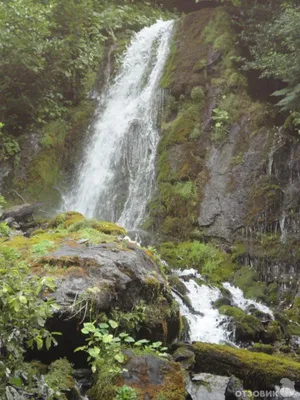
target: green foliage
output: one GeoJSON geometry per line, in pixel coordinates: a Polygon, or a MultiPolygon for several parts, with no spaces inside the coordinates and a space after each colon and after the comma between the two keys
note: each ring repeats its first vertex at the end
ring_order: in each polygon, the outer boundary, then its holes
{"type": "MultiPolygon", "coordinates": [[[[20,151],[19,145],[16,139],[10,135],[5,134],[3,131],[4,124],[0,122],[0,161],[3,161],[8,159],[16,154],[20,151]]],[[[1,206],[1,201],[0,204],[1,206]]]]}
{"type": "Polygon", "coordinates": [[[244,311],[236,307],[226,306],[221,306],[219,309],[221,313],[233,318],[235,325],[235,332],[237,340],[246,341],[248,340],[255,341],[259,340],[260,335],[263,330],[263,327],[260,321],[255,317],[251,315],[247,315],[244,311]]]}
{"type": "Polygon", "coordinates": [[[38,257],[42,256],[49,252],[52,248],[52,251],[55,247],[55,243],[51,241],[45,240],[33,245],[32,248],[32,254],[38,257]]]}
{"type": "Polygon", "coordinates": [[[84,323],[84,326],[81,331],[84,334],[89,336],[87,339],[87,345],[78,348],[74,351],[85,351],[88,355],[88,360],[91,364],[93,373],[97,371],[97,363],[100,358],[105,359],[109,358],[114,363],[111,369],[113,373],[118,373],[122,371],[120,366],[125,362],[125,357],[122,351],[122,347],[130,345],[134,345],[135,347],[157,352],[159,354],[164,354],[163,352],[167,350],[167,348],[162,347],[162,342],[155,342],[151,344],[149,340],[143,339],[137,341],[127,333],[123,332],[119,333],[117,331],[119,324],[113,320],[108,320],[107,323],[102,322],[96,325],[95,322],[84,323]]]}
{"type": "Polygon", "coordinates": [[[227,111],[219,109],[220,108],[216,108],[213,110],[213,114],[212,119],[214,123],[214,127],[212,135],[212,140],[217,141],[225,139],[229,129],[229,115],[227,111]]]}
{"type": "Polygon", "coordinates": [[[204,101],[205,95],[203,88],[201,86],[197,86],[193,88],[191,92],[191,99],[196,102],[201,103],[204,101]]]}
{"type": "Polygon", "coordinates": [[[277,91],[272,95],[282,97],[278,104],[283,111],[299,111],[300,103],[300,70],[299,66],[300,60],[298,49],[300,45],[299,31],[300,27],[300,11],[298,5],[294,1],[285,2],[276,0],[272,2],[266,1],[263,5],[256,1],[251,8],[244,4],[244,11],[241,25],[243,28],[241,38],[242,42],[247,44],[252,58],[245,62],[245,69],[254,69],[259,71],[261,78],[273,78],[285,82],[285,88],[277,91]],[[243,24],[245,19],[247,19],[247,23],[243,24]]]}
{"type": "MultiPolygon", "coordinates": [[[[96,72],[103,54],[104,43],[110,38],[116,41],[119,32],[138,30],[164,16],[162,10],[145,2],[139,2],[107,0],[99,2],[95,0],[69,0],[38,2],[31,0],[0,1],[0,119],[6,124],[8,131],[13,130],[19,132],[28,125],[61,118],[69,107],[76,104],[83,98],[94,83],[96,72]]],[[[7,145],[10,152],[15,152],[16,148],[7,145]]],[[[48,145],[49,137],[43,141],[48,145]]]]}
{"type": "Polygon", "coordinates": [[[210,281],[217,283],[230,279],[237,267],[236,265],[232,263],[229,255],[219,250],[213,244],[206,244],[195,241],[193,242],[184,242],[179,244],[169,243],[163,243],[160,247],[162,258],[166,260],[171,267],[177,269],[188,269],[193,268],[197,270],[206,277],[210,281]]]}
{"type": "Polygon", "coordinates": [[[45,378],[45,382],[48,387],[48,395],[50,399],[52,398],[64,400],[67,400],[67,396],[64,395],[64,392],[67,392],[74,387],[74,379],[71,377],[74,371],[71,365],[67,359],[59,359],[50,364],[49,370],[45,378]]]}
{"type": "Polygon", "coordinates": [[[4,222],[0,222],[0,237],[3,236],[9,236],[10,230],[9,226],[4,222]]]}
{"type": "Polygon", "coordinates": [[[246,266],[244,266],[235,273],[233,282],[241,289],[242,289],[246,298],[250,298],[261,301],[266,301],[267,286],[265,282],[260,282],[258,274],[254,269],[246,266]]]}
{"type": "Polygon", "coordinates": [[[117,395],[115,399],[116,400],[137,400],[137,394],[135,389],[127,386],[125,385],[121,386],[123,387],[117,389],[117,395]]]}
{"type": "Polygon", "coordinates": [[[6,203],[6,201],[4,197],[0,194],[0,208],[4,206],[6,203]]]}
{"type": "Polygon", "coordinates": [[[46,301],[41,297],[45,290],[50,291],[54,289],[54,284],[52,279],[48,278],[42,278],[30,275],[30,271],[28,267],[18,260],[20,256],[15,250],[3,247],[0,251],[0,274],[1,278],[0,299],[0,329],[1,345],[2,349],[0,357],[0,364],[2,367],[0,371],[1,381],[8,384],[10,382],[18,382],[18,386],[26,387],[26,383],[22,379],[22,367],[25,350],[25,345],[30,348],[36,347],[39,351],[44,347],[48,350],[53,343],[57,344],[53,336],[45,327],[46,320],[52,315],[52,311],[56,306],[54,302],[50,300],[46,301]]]}

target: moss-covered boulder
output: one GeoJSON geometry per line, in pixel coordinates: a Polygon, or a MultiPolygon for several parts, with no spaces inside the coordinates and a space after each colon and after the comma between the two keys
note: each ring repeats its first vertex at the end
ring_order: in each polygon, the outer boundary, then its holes
{"type": "Polygon", "coordinates": [[[246,314],[245,312],[240,309],[236,307],[228,306],[221,306],[219,309],[221,313],[222,313],[232,318],[234,322],[235,338],[237,342],[254,341],[258,341],[261,337],[264,328],[262,324],[258,319],[251,315],[246,314]]]}
{"type": "Polygon", "coordinates": [[[193,347],[195,354],[196,362],[195,371],[211,373],[228,376],[234,375],[242,380],[246,389],[252,389],[256,390],[269,388],[275,385],[279,385],[282,378],[287,378],[299,385],[300,383],[300,363],[292,361],[291,360],[273,356],[267,354],[251,352],[247,350],[232,348],[227,346],[202,343],[195,343],[193,347]]]}
{"type": "Polygon", "coordinates": [[[186,395],[184,377],[179,363],[160,358],[154,355],[131,355],[126,365],[127,371],[123,373],[124,384],[135,388],[138,394],[138,398],[142,400],[158,400],[162,399],[167,400],[186,400],[186,395]]]}
{"type": "Polygon", "coordinates": [[[114,318],[122,321],[122,329],[129,330],[136,335],[138,329],[140,337],[146,337],[153,340],[160,340],[165,343],[174,340],[179,334],[181,324],[178,305],[173,298],[168,284],[164,275],[158,258],[148,250],[142,248],[124,238],[126,230],[112,223],[86,219],[80,213],[68,212],[59,215],[49,223],[45,223],[29,237],[19,236],[6,237],[0,238],[0,251],[11,252],[31,266],[32,273],[53,278],[56,286],[54,293],[44,293],[56,300],[60,308],[51,324],[51,329],[55,331],[67,331],[62,325],[70,318],[78,322],[88,318],[98,318],[101,313],[108,315],[115,313],[114,318]]]}

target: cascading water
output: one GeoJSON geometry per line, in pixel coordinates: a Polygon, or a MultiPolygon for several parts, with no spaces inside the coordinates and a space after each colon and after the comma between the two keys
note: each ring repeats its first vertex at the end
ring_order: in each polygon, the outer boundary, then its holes
{"type": "Polygon", "coordinates": [[[169,43],[172,32],[173,21],[160,21],[136,34],[125,55],[118,75],[99,104],[100,109],[93,125],[93,134],[87,147],[83,161],[79,169],[75,185],[71,191],[64,199],[64,209],[78,211],[89,217],[95,217],[119,223],[129,229],[137,228],[145,218],[146,206],[152,194],[154,182],[156,150],[159,138],[158,120],[162,97],[159,82],[169,50],[169,43]]]}
{"type": "Polygon", "coordinates": [[[186,317],[188,322],[190,331],[189,334],[191,341],[199,341],[211,343],[225,343],[230,341],[229,339],[230,333],[227,329],[227,317],[220,315],[219,311],[214,306],[214,302],[221,297],[221,293],[218,288],[203,284],[204,285],[199,285],[194,279],[194,277],[202,279],[201,275],[194,270],[186,270],[178,274],[180,279],[187,289],[187,295],[191,303],[191,307],[188,307],[180,297],[174,293],[174,296],[180,306],[181,314],[186,317]]]}
{"type": "Polygon", "coordinates": [[[223,283],[223,287],[229,291],[232,297],[232,302],[234,306],[238,307],[244,311],[248,310],[249,306],[253,306],[258,310],[263,313],[270,315],[272,319],[274,319],[274,315],[271,309],[267,306],[263,304],[250,299],[246,299],[243,294],[242,290],[234,286],[227,282],[223,283]]]}

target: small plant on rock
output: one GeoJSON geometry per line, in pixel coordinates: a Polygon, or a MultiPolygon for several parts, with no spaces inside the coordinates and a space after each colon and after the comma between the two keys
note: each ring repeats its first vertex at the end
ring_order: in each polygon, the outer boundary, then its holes
{"type": "Polygon", "coordinates": [[[122,351],[123,347],[132,346],[142,348],[147,351],[153,351],[160,355],[164,355],[167,348],[162,347],[162,341],[152,343],[148,340],[144,339],[137,341],[127,333],[123,332],[119,333],[117,331],[119,324],[113,320],[108,320],[108,323],[100,323],[95,326],[95,322],[84,323],[84,326],[81,331],[83,334],[88,335],[87,342],[85,346],[78,347],[75,351],[85,351],[88,355],[88,360],[92,367],[92,371],[96,373],[98,360],[107,358],[113,361],[112,371],[119,373],[122,372],[121,366],[125,361],[125,357],[122,351]]]}
{"type": "Polygon", "coordinates": [[[229,124],[229,115],[227,111],[219,109],[220,108],[216,108],[213,110],[213,114],[212,119],[214,123],[214,129],[212,137],[214,141],[218,141],[223,140],[225,136],[228,132],[229,124]]]}
{"type": "Polygon", "coordinates": [[[117,395],[115,399],[116,400],[137,400],[137,394],[135,389],[125,385],[121,386],[123,387],[117,389],[117,395]]]}

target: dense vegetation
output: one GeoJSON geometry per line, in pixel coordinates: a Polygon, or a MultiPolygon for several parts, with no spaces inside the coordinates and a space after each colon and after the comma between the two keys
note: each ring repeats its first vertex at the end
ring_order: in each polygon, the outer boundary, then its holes
{"type": "Polygon", "coordinates": [[[61,1],[17,0],[2,1],[0,1],[0,120],[4,125],[5,133],[11,135],[19,135],[32,126],[56,119],[64,115],[69,107],[78,103],[94,85],[97,71],[104,52],[104,44],[109,40],[116,41],[118,36],[129,37],[131,32],[138,30],[162,16],[161,10],[143,2],[134,2],[125,0],[121,2],[110,0],[103,1],[93,0],[85,1],[65,0],[61,1]]]}

